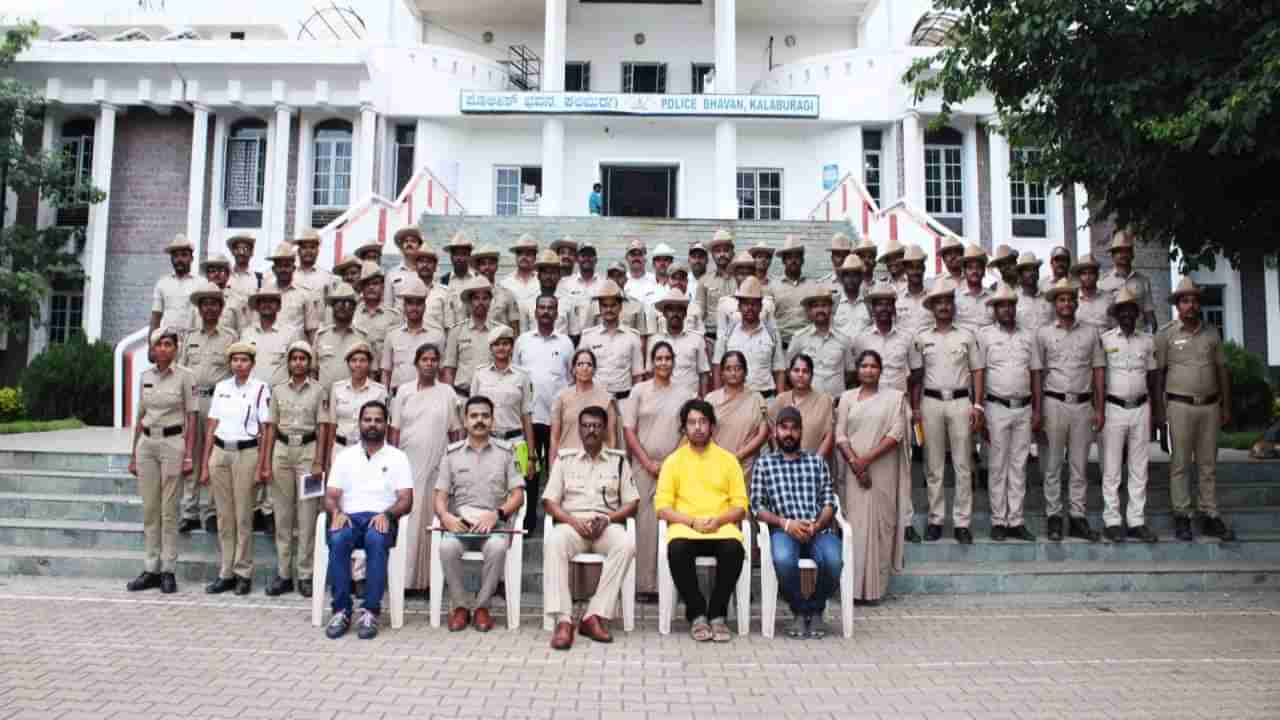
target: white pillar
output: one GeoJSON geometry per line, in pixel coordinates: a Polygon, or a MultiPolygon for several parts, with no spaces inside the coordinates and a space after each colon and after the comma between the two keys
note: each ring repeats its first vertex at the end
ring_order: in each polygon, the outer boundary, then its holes
{"type": "Polygon", "coordinates": [[[205,178],[207,165],[209,108],[199,104],[193,104],[192,156],[190,170],[186,231],[187,237],[196,247],[194,268],[198,269],[200,261],[207,256],[210,247],[203,233],[203,218],[205,191],[205,178]]]}
{"type": "Polygon", "coordinates": [[[225,208],[224,177],[226,158],[226,149],[229,126],[225,113],[219,113],[214,116],[213,161],[211,172],[209,249],[215,253],[227,253],[224,242],[226,212],[225,208]]]}
{"type": "Polygon", "coordinates": [[[978,143],[977,118],[972,116],[964,126],[963,133],[962,161],[964,234],[967,242],[981,245],[981,217],[979,197],[978,166],[978,143]]]}
{"type": "Polygon", "coordinates": [[[356,183],[352,197],[353,205],[374,191],[373,183],[374,179],[374,164],[376,152],[377,113],[371,104],[363,104],[360,111],[359,134],[358,144],[355,152],[357,161],[359,165],[356,175],[356,183]]]}
{"type": "Polygon", "coordinates": [[[107,193],[102,202],[91,205],[88,230],[88,260],[85,279],[86,287],[85,310],[83,317],[83,329],[88,340],[95,341],[101,338],[104,313],[104,291],[108,234],[108,222],[112,188],[111,181],[117,107],[105,102],[100,104],[99,116],[95,128],[92,175],[93,186],[107,193]]]}
{"type": "Polygon", "coordinates": [[[548,92],[564,92],[567,13],[567,0],[545,0],[545,12],[544,45],[542,63],[541,90],[548,92]]]}
{"type": "Polygon", "coordinates": [[[271,143],[271,174],[268,182],[274,186],[270,198],[270,205],[266,227],[267,243],[260,241],[255,245],[255,257],[264,257],[274,251],[275,245],[288,239],[286,233],[288,159],[289,155],[292,108],[286,105],[276,105],[274,117],[274,133],[271,143]]]}
{"type": "Polygon", "coordinates": [[[1092,252],[1091,231],[1089,226],[1091,217],[1088,192],[1083,184],[1075,184],[1076,215],[1075,219],[1077,239],[1074,258],[1092,252]]]}
{"type": "Polygon", "coordinates": [[[923,135],[919,115],[911,110],[903,117],[902,126],[903,138],[904,198],[919,209],[924,210],[924,158],[923,135]]]}
{"type": "Polygon", "coordinates": [[[544,118],[542,130],[542,194],[539,205],[539,216],[559,216],[565,214],[563,205],[564,189],[565,124],[562,118],[544,118]]]}
{"type": "Polygon", "coordinates": [[[738,91],[736,72],[736,55],[737,51],[736,34],[736,0],[715,0],[715,91],[721,94],[732,94],[738,91]]]}
{"type": "Polygon", "coordinates": [[[738,215],[736,182],[737,178],[737,130],[735,122],[726,120],[718,121],[715,128],[715,160],[714,217],[721,219],[736,219],[738,215]]]}
{"type": "Polygon", "coordinates": [[[991,194],[992,226],[992,245],[1005,244],[1012,244],[1012,212],[1009,180],[1010,162],[1010,150],[1007,138],[1000,132],[1000,128],[994,124],[989,124],[989,162],[991,194]]]}
{"type": "MultiPolygon", "coordinates": [[[[41,147],[44,152],[51,153],[56,149],[56,145],[59,135],[58,131],[60,123],[63,118],[54,105],[46,105],[43,121],[41,147]]],[[[53,225],[56,220],[56,210],[42,194],[40,199],[37,214],[37,228],[41,229],[53,225]]],[[[15,196],[9,206],[12,211],[16,211],[17,202],[15,196]]],[[[11,226],[6,218],[6,227],[11,226]]]]}
{"type": "Polygon", "coordinates": [[[314,120],[310,115],[299,111],[299,140],[294,217],[294,230],[295,234],[311,227],[313,178],[314,148],[312,137],[314,130],[314,120]]]}

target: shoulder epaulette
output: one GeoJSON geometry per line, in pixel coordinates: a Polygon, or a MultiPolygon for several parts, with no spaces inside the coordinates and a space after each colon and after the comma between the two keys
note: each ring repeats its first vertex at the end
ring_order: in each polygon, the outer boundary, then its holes
{"type": "Polygon", "coordinates": [[[560,449],[556,455],[560,458],[567,458],[576,457],[582,454],[582,450],[578,448],[568,448],[566,449],[560,449]]]}
{"type": "Polygon", "coordinates": [[[504,439],[491,436],[490,439],[490,443],[508,452],[513,452],[513,448],[510,442],[504,439]]]}
{"type": "Polygon", "coordinates": [[[626,457],[626,452],[622,450],[608,447],[604,447],[603,450],[604,454],[620,457],[626,457]]]}
{"type": "Polygon", "coordinates": [[[466,440],[462,439],[448,445],[446,452],[453,452],[460,449],[466,444],[466,440]]]}

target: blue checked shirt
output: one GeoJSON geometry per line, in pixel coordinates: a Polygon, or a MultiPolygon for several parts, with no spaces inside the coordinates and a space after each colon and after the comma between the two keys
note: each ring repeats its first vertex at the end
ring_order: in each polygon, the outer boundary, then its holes
{"type": "Polygon", "coordinates": [[[785,518],[816,520],[824,507],[831,506],[834,510],[836,503],[830,474],[826,461],[811,452],[802,452],[798,458],[789,461],[781,452],[771,452],[760,456],[755,462],[750,485],[751,507],[754,513],[765,510],[785,518]]]}

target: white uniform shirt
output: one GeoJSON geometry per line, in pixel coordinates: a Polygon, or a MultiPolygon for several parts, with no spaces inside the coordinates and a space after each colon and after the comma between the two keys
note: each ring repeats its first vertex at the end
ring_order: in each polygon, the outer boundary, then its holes
{"type": "Polygon", "coordinates": [[[534,391],[531,419],[533,423],[551,425],[551,407],[558,393],[572,384],[572,359],[574,348],[569,337],[556,331],[549,336],[541,336],[536,329],[520,334],[515,343],[512,363],[528,372],[534,391]]]}
{"type": "Polygon", "coordinates": [[[413,489],[414,485],[412,472],[407,455],[399,449],[386,444],[370,458],[361,441],[339,452],[331,469],[329,486],[342,490],[342,510],[349,515],[357,513],[382,513],[395,503],[397,490],[413,489]]]}
{"type": "Polygon", "coordinates": [[[271,422],[270,407],[271,392],[267,384],[251,375],[242,386],[233,376],[216,383],[208,417],[219,422],[214,435],[225,443],[238,442],[258,438],[259,424],[271,422]]]}

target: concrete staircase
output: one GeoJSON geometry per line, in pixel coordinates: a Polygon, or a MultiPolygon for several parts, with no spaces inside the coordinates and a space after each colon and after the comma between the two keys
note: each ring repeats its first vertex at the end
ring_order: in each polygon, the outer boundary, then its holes
{"type": "MultiPolygon", "coordinates": [[[[907,546],[907,569],[891,581],[894,593],[1171,591],[1221,591],[1280,588],[1280,465],[1229,461],[1219,465],[1219,500],[1225,517],[1236,530],[1239,540],[1225,543],[1206,539],[1184,544],[1173,540],[1166,464],[1153,463],[1147,510],[1148,522],[1162,538],[1157,545],[1044,541],[1043,490],[1036,479],[1027,490],[1026,523],[1042,540],[1032,543],[988,540],[989,516],[986,490],[976,491],[973,521],[975,544],[963,547],[951,539],[950,525],[941,542],[907,546]]],[[[141,571],[143,555],[142,508],[134,478],[126,473],[127,455],[105,453],[0,451],[0,575],[41,575],[129,579],[141,571]]],[[[217,538],[198,531],[182,538],[179,572],[180,583],[202,583],[217,575],[217,538]]],[[[536,537],[526,542],[524,591],[529,606],[539,606],[541,591],[541,543],[536,537]]],[[[259,534],[255,539],[255,582],[260,590],[274,571],[274,550],[271,539],[259,534]]],[[[1088,503],[1091,524],[1100,528],[1101,498],[1096,465],[1092,467],[1088,503]]],[[[917,511],[926,508],[926,493],[918,464],[913,495],[917,511]]],[[[915,527],[924,529],[925,516],[918,512],[915,527]]],[[[1029,475],[1039,478],[1034,462],[1029,475]]]]}

